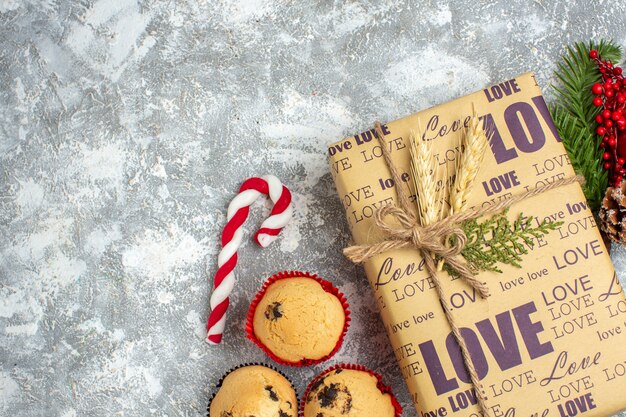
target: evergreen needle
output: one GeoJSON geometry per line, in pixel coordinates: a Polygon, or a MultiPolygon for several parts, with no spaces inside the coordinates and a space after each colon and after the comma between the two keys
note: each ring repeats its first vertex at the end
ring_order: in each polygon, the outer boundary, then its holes
{"type": "Polygon", "coordinates": [[[608,185],[607,173],[602,166],[602,157],[603,151],[599,146],[599,138],[595,132],[595,117],[600,112],[600,108],[593,105],[592,100],[591,86],[597,82],[601,82],[601,77],[594,62],[589,58],[589,51],[593,49],[597,50],[602,58],[617,63],[621,60],[621,49],[611,41],[602,40],[598,43],[590,42],[586,44],[582,42],[576,43],[573,47],[569,47],[566,54],[558,65],[555,76],[560,83],[552,86],[557,101],[549,108],[560,136],[576,173],[585,177],[586,183],[583,187],[584,193],[589,202],[591,210],[595,212],[599,209],[603,196],[608,185]]]}

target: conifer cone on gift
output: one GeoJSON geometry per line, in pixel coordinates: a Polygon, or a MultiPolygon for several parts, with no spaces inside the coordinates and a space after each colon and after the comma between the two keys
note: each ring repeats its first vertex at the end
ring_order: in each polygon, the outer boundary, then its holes
{"type": "Polygon", "coordinates": [[[610,240],[622,244],[626,243],[626,181],[622,181],[617,187],[609,187],[606,191],[606,193],[599,211],[600,224],[600,228],[610,240]]]}

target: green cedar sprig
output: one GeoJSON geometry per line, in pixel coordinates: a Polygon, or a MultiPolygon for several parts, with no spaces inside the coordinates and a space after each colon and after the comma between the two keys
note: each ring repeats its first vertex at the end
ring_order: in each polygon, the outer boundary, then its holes
{"type": "MultiPolygon", "coordinates": [[[[545,220],[535,225],[534,217],[525,217],[521,213],[513,223],[507,217],[508,209],[481,222],[475,219],[463,222],[461,226],[468,239],[461,253],[471,270],[476,272],[485,271],[502,272],[498,267],[498,263],[521,267],[522,256],[528,253],[528,247],[532,247],[535,243],[534,239],[540,238],[559,227],[564,222],[549,222],[545,220]]],[[[459,276],[452,268],[446,268],[447,272],[454,276],[459,276]]]]}
{"type": "Polygon", "coordinates": [[[569,48],[555,72],[559,84],[552,86],[557,101],[550,106],[550,110],[560,136],[576,173],[584,176],[586,180],[583,190],[593,212],[599,209],[602,199],[608,185],[607,173],[602,167],[602,157],[603,151],[599,146],[599,138],[595,132],[595,118],[601,109],[593,105],[592,100],[591,86],[597,82],[601,82],[601,76],[597,69],[595,64],[589,57],[590,49],[596,49],[601,57],[616,63],[620,61],[622,55],[620,47],[610,41],[602,40],[598,43],[591,42],[587,44],[580,42],[569,48]]]}

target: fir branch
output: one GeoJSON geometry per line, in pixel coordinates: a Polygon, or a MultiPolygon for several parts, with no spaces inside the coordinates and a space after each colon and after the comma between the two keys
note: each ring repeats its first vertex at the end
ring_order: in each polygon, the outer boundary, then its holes
{"type": "Polygon", "coordinates": [[[557,101],[549,108],[575,171],[586,178],[586,184],[583,189],[593,211],[598,209],[607,186],[607,175],[602,168],[601,164],[603,151],[598,145],[598,139],[595,133],[595,117],[601,109],[592,104],[593,96],[590,90],[593,84],[602,80],[594,62],[588,56],[590,49],[596,49],[603,59],[608,59],[615,63],[619,62],[621,58],[621,49],[611,41],[602,40],[598,43],[591,42],[587,44],[580,42],[569,48],[555,74],[560,85],[552,85],[557,101]]]}
{"type": "MultiPolygon", "coordinates": [[[[475,219],[464,222],[461,226],[468,239],[466,244],[461,253],[471,270],[476,272],[485,271],[502,272],[498,267],[498,263],[510,265],[521,268],[522,256],[528,253],[527,247],[531,247],[535,244],[534,239],[540,238],[562,225],[562,222],[553,222],[543,221],[535,226],[533,216],[526,218],[521,213],[513,223],[507,217],[508,209],[503,212],[481,222],[475,219]]],[[[446,266],[447,272],[454,276],[459,276],[457,272],[446,266]]]]}
{"type": "Polygon", "coordinates": [[[602,40],[597,44],[590,41],[588,45],[582,42],[577,43],[572,47],[568,47],[568,53],[563,57],[563,61],[558,64],[558,69],[555,73],[556,78],[560,81],[561,86],[552,86],[555,92],[557,100],[557,106],[562,106],[588,128],[591,133],[594,129],[592,123],[599,110],[592,103],[593,97],[590,91],[592,85],[596,82],[600,82],[601,78],[594,62],[588,56],[590,49],[596,49],[602,58],[617,63],[621,58],[621,48],[611,41],[602,40]]]}
{"type": "Polygon", "coordinates": [[[589,134],[585,128],[581,128],[576,118],[563,108],[559,106],[554,106],[551,110],[553,118],[571,162],[577,174],[584,176],[586,180],[583,190],[592,212],[596,212],[600,207],[608,183],[607,172],[602,166],[602,150],[598,147],[598,142],[595,138],[595,133],[589,134]]]}

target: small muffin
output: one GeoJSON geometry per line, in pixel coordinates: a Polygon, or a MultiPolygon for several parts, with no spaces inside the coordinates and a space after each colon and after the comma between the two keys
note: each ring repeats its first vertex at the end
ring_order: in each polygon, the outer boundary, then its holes
{"type": "Polygon", "coordinates": [[[269,368],[258,365],[252,365],[239,368],[229,373],[222,381],[218,391],[209,405],[209,417],[297,417],[297,401],[295,392],[290,382],[279,373],[269,368]]]}
{"type": "Polygon", "coordinates": [[[270,280],[258,296],[258,302],[251,307],[252,319],[252,338],[278,362],[291,365],[311,364],[328,358],[338,347],[343,337],[347,318],[340,296],[327,291],[321,284],[330,286],[330,284],[317,278],[304,276],[290,276],[283,279],[270,280]]]}
{"type": "Polygon", "coordinates": [[[392,395],[381,391],[378,386],[379,381],[377,377],[365,371],[339,368],[323,374],[315,380],[309,388],[307,395],[304,401],[303,412],[303,417],[393,417],[397,415],[396,409],[392,395]]]}

